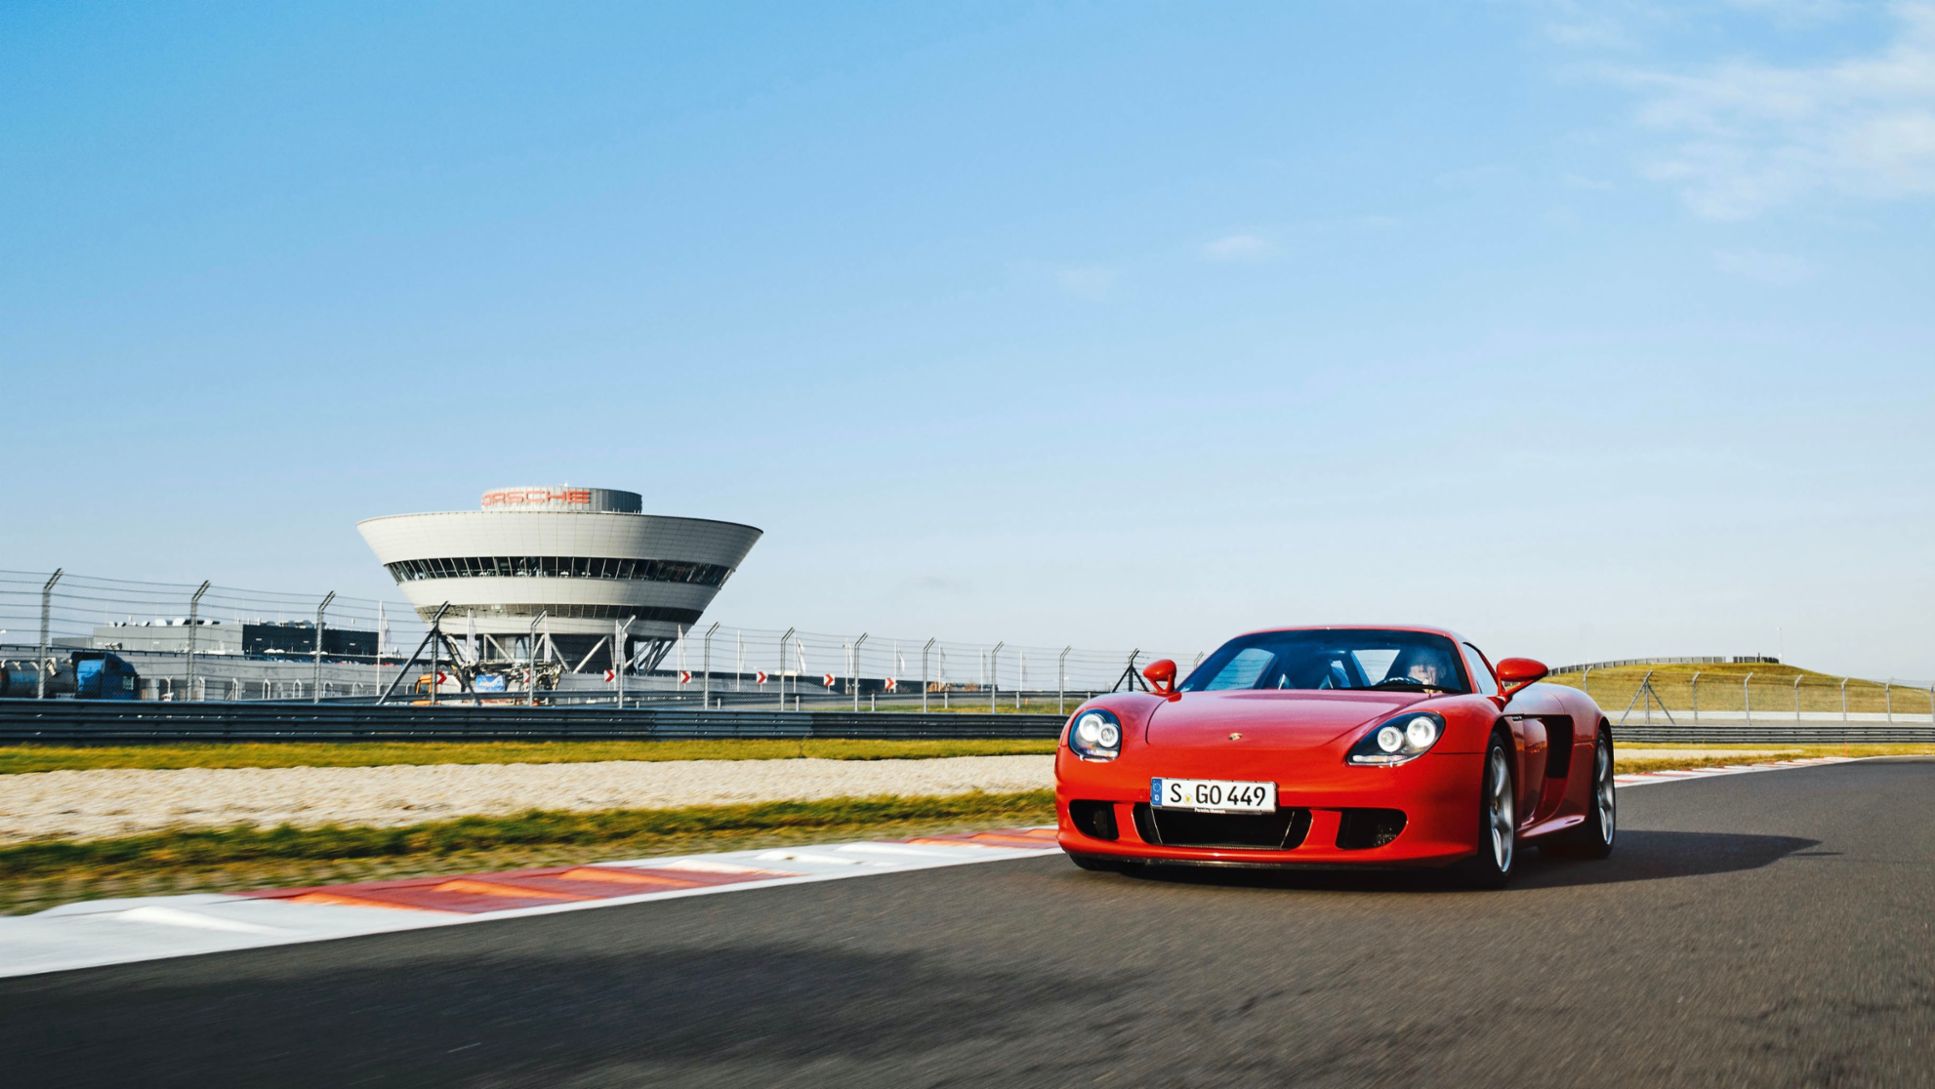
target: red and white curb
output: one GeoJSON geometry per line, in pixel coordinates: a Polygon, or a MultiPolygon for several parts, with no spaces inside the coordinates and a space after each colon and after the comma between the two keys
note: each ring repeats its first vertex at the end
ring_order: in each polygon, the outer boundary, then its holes
{"type": "Polygon", "coordinates": [[[1624,788],[1695,779],[1800,768],[1852,762],[1861,759],[1856,757],[1818,757],[1753,764],[1728,765],[1691,769],[1665,770],[1615,775],[1616,787],[1624,788]]]}
{"type": "Polygon", "coordinates": [[[0,977],[21,976],[216,952],[223,952],[805,883],[1057,854],[1053,828],[1026,828],[882,841],[794,847],[543,868],[501,873],[450,875],[229,894],[196,894],[80,902],[28,916],[0,918],[0,977]]]}

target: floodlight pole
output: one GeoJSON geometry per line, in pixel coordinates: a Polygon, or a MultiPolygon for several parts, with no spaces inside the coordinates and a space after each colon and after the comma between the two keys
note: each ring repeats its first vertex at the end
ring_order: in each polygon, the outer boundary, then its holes
{"type": "Polygon", "coordinates": [[[40,627],[36,676],[37,698],[45,698],[47,665],[50,655],[51,596],[54,587],[63,575],[64,569],[57,568],[43,586],[41,597],[40,627]]]}
{"type": "MultiPolygon", "coordinates": [[[[333,591],[329,591],[317,607],[314,634],[314,689],[311,702],[320,703],[322,687],[322,663],[324,620],[325,612],[337,594],[333,591]]],[[[192,698],[192,685],[189,693],[192,698]]]]}
{"type": "Polygon", "coordinates": [[[191,596],[189,612],[189,628],[185,666],[187,689],[191,699],[196,689],[196,656],[199,628],[198,619],[200,602],[203,596],[210,588],[211,583],[205,579],[191,596]]]}

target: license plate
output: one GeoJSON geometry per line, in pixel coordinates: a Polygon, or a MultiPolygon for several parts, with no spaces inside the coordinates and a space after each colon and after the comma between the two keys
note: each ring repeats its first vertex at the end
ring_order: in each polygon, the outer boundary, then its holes
{"type": "Polygon", "coordinates": [[[1267,813],[1276,811],[1276,783],[1268,782],[1152,778],[1150,797],[1152,807],[1224,813],[1267,813]]]}

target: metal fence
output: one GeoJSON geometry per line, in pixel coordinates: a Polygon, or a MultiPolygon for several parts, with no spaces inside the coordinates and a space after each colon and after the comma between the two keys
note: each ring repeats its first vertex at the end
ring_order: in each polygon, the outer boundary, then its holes
{"type": "MultiPolygon", "coordinates": [[[[47,661],[79,648],[114,650],[140,671],[142,698],[162,701],[371,700],[391,684],[427,631],[424,620],[407,603],[326,593],[292,594],[205,583],[161,583],[56,572],[0,571],[0,658],[17,669],[44,672],[47,661]],[[242,643],[247,625],[280,625],[302,650],[254,651],[242,643]],[[348,631],[376,633],[368,650],[330,648],[330,638],[348,631]]],[[[624,680],[628,702],[669,701],[705,707],[763,705],[788,708],[902,709],[910,705],[950,710],[984,705],[990,711],[1028,710],[1031,702],[1075,700],[1116,687],[1127,672],[1162,657],[1173,657],[1186,669],[1203,658],[1203,650],[1094,649],[1005,641],[981,643],[931,636],[765,629],[706,623],[684,632],[655,671],[624,680]]],[[[577,672],[564,662],[567,671],[551,703],[593,703],[615,699],[615,687],[598,672],[577,672]]],[[[473,641],[459,626],[445,632],[458,643],[473,641]]]]}
{"type": "MultiPolygon", "coordinates": [[[[115,649],[141,672],[143,699],[158,701],[372,701],[403,672],[404,660],[426,633],[424,621],[404,602],[317,593],[301,594],[243,589],[212,583],[161,583],[56,572],[0,571],[0,661],[37,675],[48,659],[82,646],[115,649]],[[241,644],[248,624],[282,625],[304,650],[257,653],[241,644]],[[375,633],[367,652],[329,650],[328,632],[375,633]]],[[[1188,671],[1204,657],[1204,648],[1090,649],[1031,642],[980,643],[929,636],[745,628],[710,622],[685,632],[654,672],[624,679],[627,704],[758,710],[981,710],[1006,712],[1064,710],[1090,695],[1118,687],[1127,672],[1167,656],[1188,671]]],[[[1742,655],[1604,662],[1560,668],[1550,680],[1586,689],[1619,726],[1935,724],[1935,696],[1928,683],[1834,677],[1792,669],[1762,655],[1742,655]]],[[[546,701],[564,706],[615,703],[618,692],[600,673],[567,672],[546,701]]]]}
{"type": "Polygon", "coordinates": [[[1920,681],[1872,680],[1815,673],[1766,661],[1737,663],[1723,660],[1707,666],[1654,668],[1630,666],[1588,667],[1553,674],[1550,681],[1583,689],[1597,701],[1615,725],[1632,727],[1730,725],[1771,728],[1865,725],[1935,725],[1935,686],[1920,681]]]}

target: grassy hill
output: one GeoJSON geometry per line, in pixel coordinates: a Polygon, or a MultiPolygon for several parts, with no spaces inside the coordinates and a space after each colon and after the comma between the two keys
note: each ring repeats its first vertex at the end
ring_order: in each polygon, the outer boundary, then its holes
{"type": "MultiPolygon", "coordinates": [[[[1584,689],[1612,714],[1624,710],[1649,672],[1653,689],[1668,708],[1679,710],[1697,706],[1701,712],[1741,711],[1750,702],[1754,715],[1766,714],[1771,718],[1783,712],[1838,713],[1843,710],[1843,678],[1784,664],[1674,664],[1606,667],[1552,674],[1548,681],[1584,689]]],[[[1891,707],[1898,716],[1929,716],[1930,690],[1852,677],[1845,682],[1845,709],[1851,713],[1883,713],[1891,707]]]]}

